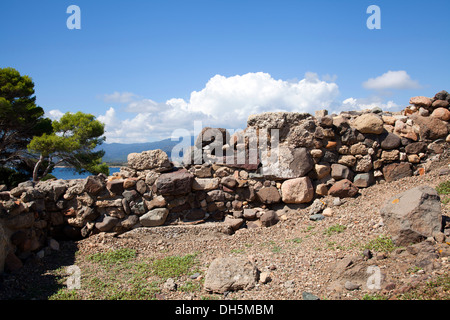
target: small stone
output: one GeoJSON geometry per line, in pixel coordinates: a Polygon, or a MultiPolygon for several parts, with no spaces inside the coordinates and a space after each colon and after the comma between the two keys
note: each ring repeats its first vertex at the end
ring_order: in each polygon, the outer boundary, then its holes
{"type": "Polygon", "coordinates": [[[372,252],[368,249],[365,249],[363,252],[364,257],[367,259],[371,259],[373,255],[372,256],[372,252]]]}
{"type": "Polygon", "coordinates": [[[313,294],[308,292],[303,292],[302,295],[303,300],[308,300],[315,301],[320,300],[320,298],[313,294]]]}
{"type": "Polygon", "coordinates": [[[356,284],[350,281],[346,281],[345,286],[344,284],[345,289],[349,290],[350,291],[356,290],[360,288],[360,285],[358,284],[356,284]]]}
{"type": "Polygon", "coordinates": [[[321,214],[313,214],[315,215],[311,215],[309,218],[310,220],[315,221],[319,221],[325,219],[325,216],[321,214]]]}
{"type": "Polygon", "coordinates": [[[334,199],[333,197],[333,206],[338,206],[342,205],[342,202],[340,198],[339,197],[335,197],[334,199]]]}
{"type": "Polygon", "coordinates": [[[323,210],[322,215],[326,217],[330,217],[334,216],[334,210],[331,208],[327,208],[323,210]]]}
{"type": "Polygon", "coordinates": [[[197,272],[193,274],[189,277],[192,279],[196,279],[200,277],[201,275],[201,274],[197,272]]]}
{"type": "Polygon", "coordinates": [[[60,249],[60,246],[58,242],[54,239],[50,239],[49,242],[49,246],[52,250],[57,251],[61,250],[60,249]]]}
{"type": "Polygon", "coordinates": [[[271,273],[269,272],[261,272],[259,280],[260,283],[265,284],[271,281],[271,273]]]}
{"type": "Polygon", "coordinates": [[[164,288],[170,291],[176,291],[177,289],[177,285],[174,280],[175,279],[169,278],[168,278],[164,284],[164,288]]]}

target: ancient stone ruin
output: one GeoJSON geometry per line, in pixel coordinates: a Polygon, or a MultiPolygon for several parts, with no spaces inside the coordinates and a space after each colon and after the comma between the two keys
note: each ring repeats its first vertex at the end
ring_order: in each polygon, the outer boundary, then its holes
{"type": "Polygon", "coordinates": [[[183,163],[173,164],[162,150],[154,150],[128,155],[128,165],[112,176],[99,175],[77,180],[56,180],[35,183],[28,181],[11,190],[1,190],[0,195],[0,273],[6,260],[16,260],[49,245],[49,239],[67,238],[77,239],[101,232],[122,233],[135,228],[182,224],[196,224],[209,221],[224,222],[231,232],[240,228],[270,227],[278,222],[279,218],[273,208],[280,204],[310,205],[314,200],[327,195],[342,198],[355,196],[361,188],[410,176],[426,174],[431,162],[447,151],[450,140],[450,94],[442,90],[434,98],[420,97],[411,98],[409,107],[400,112],[384,112],[378,108],[362,111],[343,112],[338,115],[328,115],[325,110],[310,114],[281,112],[252,115],[248,118],[248,126],[244,131],[230,134],[224,129],[204,128],[192,148],[185,153],[183,163]]]}

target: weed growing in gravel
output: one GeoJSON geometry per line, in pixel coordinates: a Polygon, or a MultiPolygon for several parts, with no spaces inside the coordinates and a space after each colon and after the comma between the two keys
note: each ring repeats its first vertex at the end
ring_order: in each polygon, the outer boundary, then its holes
{"type": "Polygon", "coordinates": [[[365,245],[363,249],[367,249],[372,250],[379,252],[391,252],[398,248],[393,242],[391,238],[383,235],[379,235],[376,239],[371,240],[365,245]]]}
{"type": "Polygon", "coordinates": [[[347,227],[343,225],[337,224],[332,226],[330,226],[326,231],[325,229],[324,234],[328,234],[326,235],[330,236],[334,234],[337,234],[341,233],[345,231],[347,227]]]}
{"type": "Polygon", "coordinates": [[[150,265],[152,269],[154,274],[163,279],[166,280],[169,278],[179,277],[188,274],[196,263],[196,254],[190,254],[183,256],[171,256],[160,259],[154,260],[150,265]]]}
{"type": "Polygon", "coordinates": [[[118,263],[127,262],[133,259],[136,255],[136,251],[132,249],[126,248],[120,248],[122,249],[113,250],[103,253],[94,253],[86,258],[91,261],[100,263],[104,265],[112,265],[118,263]]]}
{"type": "Polygon", "coordinates": [[[362,298],[362,300],[388,300],[388,297],[383,295],[377,294],[365,294],[362,298]]]}
{"type": "Polygon", "coordinates": [[[439,194],[444,195],[449,195],[450,193],[450,180],[443,182],[436,187],[436,190],[439,194]]]}
{"type": "Polygon", "coordinates": [[[447,181],[440,184],[436,187],[436,191],[441,195],[445,196],[446,197],[442,197],[441,201],[444,205],[448,205],[446,204],[450,203],[450,197],[447,195],[450,195],[450,180],[447,181]]]}

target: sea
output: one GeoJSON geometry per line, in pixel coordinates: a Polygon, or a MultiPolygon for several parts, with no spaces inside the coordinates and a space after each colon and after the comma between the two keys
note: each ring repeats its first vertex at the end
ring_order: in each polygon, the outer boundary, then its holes
{"type": "MultiPolygon", "coordinates": [[[[84,179],[93,174],[89,173],[79,174],[72,168],[68,167],[55,167],[52,172],[51,174],[55,176],[58,179],[68,180],[73,179],[84,179]]],[[[120,167],[109,167],[110,171],[110,175],[111,175],[115,172],[119,172],[120,171],[120,167]]]]}

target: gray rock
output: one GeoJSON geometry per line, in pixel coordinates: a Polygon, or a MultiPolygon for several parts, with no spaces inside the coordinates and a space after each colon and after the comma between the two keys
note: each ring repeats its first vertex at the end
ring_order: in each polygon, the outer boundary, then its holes
{"type": "Polygon", "coordinates": [[[168,278],[164,284],[163,287],[168,290],[171,291],[176,291],[177,289],[177,284],[176,284],[174,279],[172,278],[168,278]]]}
{"type": "Polygon", "coordinates": [[[401,138],[395,134],[393,133],[384,133],[386,134],[382,134],[380,138],[380,144],[381,148],[385,150],[389,150],[398,148],[401,144],[401,138]]]}
{"type": "Polygon", "coordinates": [[[310,216],[309,215],[309,219],[313,221],[319,221],[325,219],[325,218],[326,217],[321,214],[315,214],[310,216]]]}
{"type": "Polygon", "coordinates": [[[228,291],[245,290],[253,288],[258,281],[258,268],[245,258],[239,257],[225,257],[214,259],[208,269],[205,278],[204,286],[205,290],[212,292],[221,293],[228,291]]]}
{"type": "Polygon", "coordinates": [[[100,231],[103,232],[107,232],[111,230],[115,227],[119,220],[118,218],[109,216],[103,216],[103,218],[99,221],[95,223],[95,227],[100,231]]]}
{"type": "Polygon", "coordinates": [[[395,244],[399,246],[406,246],[420,241],[441,231],[442,223],[441,205],[439,196],[435,189],[427,186],[420,186],[397,195],[389,199],[381,209],[381,214],[383,221],[392,237],[395,244]]]}
{"type": "Polygon", "coordinates": [[[303,292],[302,295],[303,300],[308,300],[315,301],[320,300],[320,298],[313,294],[308,292],[303,292]]]}
{"type": "Polygon", "coordinates": [[[163,150],[158,149],[156,150],[145,151],[141,153],[133,153],[129,154],[127,158],[129,167],[136,170],[149,170],[153,169],[160,172],[166,171],[171,169],[171,164],[169,159],[167,155],[163,150]]]}
{"type": "Polygon", "coordinates": [[[339,164],[332,164],[331,167],[331,174],[332,178],[338,181],[339,180],[345,179],[352,180],[354,175],[353,173],[347,166],[339,164]]]}
{"type": "Polygon", "coordinates": [[[323,203],[320,199],[316,199],[309,208],[309,214],[312,215],[320,213],[326,206],[324,202],[323,203]]]}
{"type": "Polygon", "coordinates": [[[272,151],[271,157],[261,159],[262,167],[261,172],[264,176],[276,179],[289,179],[303,177],[314,168],[314,162],[309,152],[306,148],[291,148],[284,145],[279,145],[278,154],[272,151]]]}
{"type": "Polygon", "coordinates": [[[184,169],[173,172],[165,173],[160,175],[157,179],[154,186],[158,194],[165,195],[178,195],[190,193],[194,177],[191,173],[184,169]]]}
{"type": "Polygon", "coordinates": [[[264,212],[260,219],[261,222],[264,227],[269,227],[274,225],[279,222],[279,218],[276,212],[272,210],[267,210],[269,211],[264,212]]]}
{"type": "Polygon", "coordinates": [[[139,218],[140,223],[145,227],[151,227],[163,225],[168,215],[169,211],[167,208],[158,208],[150,211],[143,215],[139,218]]]}
{"type": "Polygon", "coordinates": [[[344,285],[345,289],[349,290],[350,291],[356,290],[360,288],[361,286],[361,285],[354,283],[350,281],[346,281],[344,285]]]}
{"type": "Polygon", "coordinates": [[[374,183],[374,176],[372,172],[368,172],[370,173],[365,173],[357,174],[354,179],[353,183],[356,187],[361,188],[366,188],[370,186],[374,183]]]}

